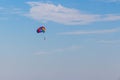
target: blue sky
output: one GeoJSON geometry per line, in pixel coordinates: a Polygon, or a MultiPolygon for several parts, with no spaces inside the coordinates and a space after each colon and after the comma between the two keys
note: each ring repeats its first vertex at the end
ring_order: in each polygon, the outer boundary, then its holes
{"type": "Polygon", "coordinates": [[[120,53],[120,39],[119,34],[120,36],[120,0],[62,0],[10,0],[0,0],[0,58],[0,80],[119,80],[120,78],[120,57],[119,59],[120,53]],[[47,29],[45,34],[37,34],[36,31],[37,27],[44,25],[47,29]],[[44,35],[47,38],[44,41],[44,35]]]}

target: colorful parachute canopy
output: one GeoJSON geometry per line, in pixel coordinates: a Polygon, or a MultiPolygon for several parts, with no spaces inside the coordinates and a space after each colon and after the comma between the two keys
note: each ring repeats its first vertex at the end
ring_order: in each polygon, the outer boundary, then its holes
{"type": "Polygon", "coordinates": [[[40,32],[45,33],[46,29],[44,26],[42,26],[37,29],[37,33],[42,33],[40,32]]]}

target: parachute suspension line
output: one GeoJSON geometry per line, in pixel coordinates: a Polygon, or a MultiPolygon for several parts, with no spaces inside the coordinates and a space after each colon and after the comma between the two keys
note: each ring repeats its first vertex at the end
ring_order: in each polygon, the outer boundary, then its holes
{"type": "Polygon", "coordinates": [[[46,37],[44,33],[43,32],[43,37],[45,41],[46,39],[46,37]]]}

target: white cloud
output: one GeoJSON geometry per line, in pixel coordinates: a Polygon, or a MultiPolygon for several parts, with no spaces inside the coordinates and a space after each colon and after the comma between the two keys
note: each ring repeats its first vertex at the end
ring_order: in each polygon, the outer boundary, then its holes
{"type": "Polygon", "coordinates": [[[29,13],[26,15],[36,20],[43,21],[51,21],[63,24],[70,25],[79,25],[86,24],[94,22],[103,21],[111,21],[120,20],[120,15],[104,14],[106,15],[92,14],[82,13],[81,11],[76,9],[70,8],[65,7],[59,4],[60,5],[56,5],[49,3],[33,2],[28,2],[28,3],[31,7],[29,13]]]}
{"type": "Polygon", "coordinates": [[[100,34],[111,33],[120,31],[119,29],[109,29],[105,30],[100,30],[88,31],[78,31],[68,32],[64,32],[58,34],[60,35],[78,35],[91,34],[100,34]]]}
{"type": "Polygon", "coordinates": [[[99,15],[95,15],[85,14],[80,13],[80,11],[78,10],[64,7],[61,5],[57,5],[46,3],[30,2],[28,3],[32,6],[31,7],[30,11],[29,16],[37,20],[43,21],[41,20],[50,21],[66,24],[84,24],[92,22],[97,18],[99,17],[99,15]]]}

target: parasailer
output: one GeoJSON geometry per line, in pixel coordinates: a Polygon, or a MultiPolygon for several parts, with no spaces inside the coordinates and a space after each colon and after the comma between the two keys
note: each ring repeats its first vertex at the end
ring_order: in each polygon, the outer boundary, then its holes
{"type": "MultiPolygon", "coordinates": [[[[44,26],[39,27],[36,31],[38,33],[45,33],[46,29],[44,26]]],[[[46,37],[44,37],[44,40],[46,40],[46,37]]]]}

